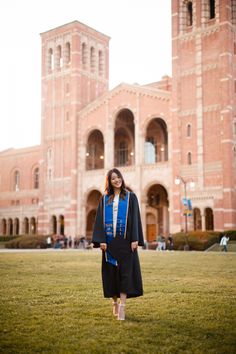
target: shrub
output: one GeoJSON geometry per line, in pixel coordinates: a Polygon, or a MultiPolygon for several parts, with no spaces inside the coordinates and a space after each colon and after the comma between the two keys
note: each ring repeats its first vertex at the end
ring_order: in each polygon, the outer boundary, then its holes
{"type": "Polygon", "coordinates": [[[23,249],[43,249],[47,247],[47,245],[46,238],[49,236],[45,235],[23,235],[25,236],[20,236],[12,240],[7,242],[5,245],[6,248],[23,249]]]}
{"type": "Polygon", "coordinates": [[[215,243],[218,243],[220,239],[220,232],[208,231],[189,231],[187,235],[183,232],[177,233],[173,235],[174,245],[174,249],[177,250],[195,250],[202,251],[208,248],[215,243]]]}
{"type": "Polygon", "coordinates": [[[230,240],[232,240],[236,241],[236,230],[226,230],[226,231],[221,233],[221,235],[222,237],[224,233],[228,238],[229,236],[230,240]]]}
{"type": "Polygon", "coordinates": [[[15,236],[9,235],[7,236],[0,236],[0,242],[7,242],[12,240],[20,236],[15,236]]]}

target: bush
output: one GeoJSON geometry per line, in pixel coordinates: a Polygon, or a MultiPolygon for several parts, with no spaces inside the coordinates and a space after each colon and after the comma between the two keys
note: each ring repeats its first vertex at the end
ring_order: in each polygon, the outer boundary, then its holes
{"type": "Polygon", "coordinates": [[[226,231],[221,233],[221,236],[225,235],[224,234],[228,237],[229,237],[232,242],[232,240],[236,241],[236,230],[226,230],[226,231]]]}
{"type": "Polygon", "coordinates": [[[47,244],[46,240],[48,236],[49,235],[23,235],[25,236],[20,236],[12,240],[7,242],[5,245],[6,248],[21,249],[43,249],[47,248],[47,244]]]}
{"type": "Polygon", "coordinates": [[[220,241],[220,237],[221,233],[220,232],[208,231],[189,231],[187,235],[183,232],[177,233],[173,235],[174,245],[174,249],[177,250],[192,250],[203,251],[205,250],[215,243],[217,243],[220,241]]]}
{"type": "Polygon", "coordinates": [[[13,235],[9,236],[10,235],[6,236],[0,236],[0,242],[7,242],[12,240],[20,236],[11,236],[13,235]]]}

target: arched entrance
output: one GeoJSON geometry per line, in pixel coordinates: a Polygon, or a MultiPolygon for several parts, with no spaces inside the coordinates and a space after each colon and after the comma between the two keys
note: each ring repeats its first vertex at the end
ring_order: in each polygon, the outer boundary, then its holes
{"type": "Polygon", "coordinates": [[[26,234],[24,235],[29,234],[29,221],[27,217],[25,217],[23,223],[23,233],[26,234]]]}
{"type": "Polygon", "coordinates": [[[52,215],[50,221],[50,233],[54,235],[57,234],[57,219],[55,215],[52,215]]]}
{"type": "Polygon", "coordinates": [[[64,217],[65,216],[61,215],[60,214],[58,222],[59,224],[59,234],[61,235],[65,235],[65,230],[64,217]]]}
{"type": "Polygon", "coordinates": [[[8,228],[8,231],[7,229],[8,233],[7,231],[8,235],[13,235],[13,221],[10,217],[8,220],[8,226],[7,224],[8,228]]]}
{"type": "Polygon", "coordinates": [[[86,170],[101,169],[105,168],[104,167],[104,141],[102,133],[98,130],[93,130],[90,134],[88,138],[86,150],[86,170]]]}
{"type": "Polygon", "coordinates": [[[101,198],[101,194],[99,191],[95,190],[94,190],[90,192],[87,198],[87,201],[86,206],[87,204],[86,213],[86,238],[89,240],[93,239],[92,238],[92,233],[96,215],[96,213],[100,198],[101,198]]]}
{"type": "Polygon", "coordinates": [[[13,226],[14,231],[14,235],[19,235],[19,220],[20,219],[16,218],[14,220],[14,228],[13,226]]]}
{"type": "Polygon", "coordinates": [[[145,141],[145,163],[149,164],[161,162],[169,160],[168,159],[168,139],[167,128],[166,124],[164,120],[160,118],[156,118],[151,120],[147,127],[145,141]]]}
{"type": "Polygon", "coordinates": [[[6,219],[2,219],[1,226],[1,233],[2,235],[6,235],[7,233],[7,224],[6,219]]]}
{"type": "Polygon", "coordinates": [[[36,221],[35,217],[31,217],[30,222],[30,234],[36,234],[36,221]]]}
{"type": "Polygon", "coordinates": [[[155,184],[149,188],[147,196],[146,218],[147,222],[146,235],[147,241],[152,241],[157,238],[157,235],[161,233],[165,235],[169,233],[169,215],[168,206],[169,208],[168,194],[166,190],[163,186],[159,184],[155,184]],[[155,232],[155,237],[153,236],[155,232]]]}
{"type": "Polygon", "coordinates": [[[201,213],[199,208],[194,208],[193,212],[194,218],[194,230],[202,230],[202,224],[201,217],[201,213]]]}
{"type": "Polygon", "coordinates": [[[214,221],[213,210],[210,208],[206,208],[205,211],[205,226],[206,230],[214,230],[214,221]]]}
{"type": "Polygon", "coordinates": [[[117,116],[115,124],[115,138],[114,136],[115,150],[114,148],[115,157],[114,155],[115,166],[128,166],[134,164],[135,148],[135,139],[134,118],[133,113],[127,109],[122,109],[117,116]]]}

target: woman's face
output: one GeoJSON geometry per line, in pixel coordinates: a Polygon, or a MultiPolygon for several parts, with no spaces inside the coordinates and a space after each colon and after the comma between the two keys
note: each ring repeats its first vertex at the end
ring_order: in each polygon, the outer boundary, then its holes
{"type": "Polygon", "coordinates": [[[116,189],[120,189],[122,184],[122,180],[114,171],[111,176],[111,183],[112,187],[116,189]]]}

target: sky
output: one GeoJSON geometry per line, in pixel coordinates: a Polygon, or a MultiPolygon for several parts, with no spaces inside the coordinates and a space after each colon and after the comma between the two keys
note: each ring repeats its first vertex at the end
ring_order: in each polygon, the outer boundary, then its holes
{"type": "Polygon", "coordinates": [[[35,0],[6,0],[0,2],[0,118],[0,152],[9,148],[19,148],[32,146],[40,144],[41,116],[41,39],[40,34],[51,29],[76,20],[85,24],[111,37],[109,46],[110,58],[109,79],[109,90],[124,82],[130,84],[137,83],[141,85],[158,81],[165,75],[171,76],[171,0],[35,0]]]}

